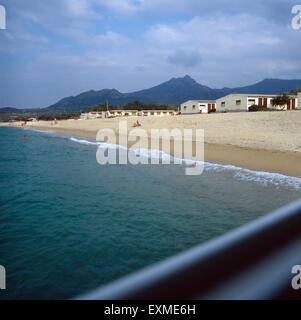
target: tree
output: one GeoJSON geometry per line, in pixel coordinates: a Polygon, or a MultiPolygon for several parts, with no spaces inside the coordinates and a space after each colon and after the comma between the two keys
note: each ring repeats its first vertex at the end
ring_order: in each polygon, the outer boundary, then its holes
{"type": "Polygon", "coordinates": [[[291,94],[295,94],[296,95],[301,92],[301,89],[298,87],[294,88],[296,89],[291,89],[290,92],[291,94]]]}
{"type": "MultiPolygon", "coordinates": [[[[88,112],[94,112],[107,111],[107,104],[103,103],[101,104],[100,104],[97,106],[90,107],[88,110],[88,112]]],[[[114,110],[112,109],[117,108],[110,105],[108,105],[108,109],[110,110],[114,110]]]]}
{"type": "Polygon", "coordinates": [[[276,97],[271,100],[272,107],[273,106],[275,107],[279,106],[283,107],[282,110],[283,108],[284,110],[284,106],[289,104],[290,102],[290,98],[287,94],[283,94],[281,97],[281,95],[276,97]]]}
{"type": "Polygon", "coordinates": [[[124,107],[124,110],[140,110],[144,109],[144,103],[137,100],[130,102],[124,107]]]}

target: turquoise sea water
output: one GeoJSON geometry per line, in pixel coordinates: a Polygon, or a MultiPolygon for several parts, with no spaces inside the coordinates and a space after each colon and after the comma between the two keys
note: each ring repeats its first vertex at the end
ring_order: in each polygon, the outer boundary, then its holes
{"type": "Polygon", "coordinates": [[[48,132],[41,132],[14,128],[0,127],[0,264],[6,268],[7,278],[7,290],[0,290],[0,299],[69,298],[144,267],[222,234],[301,197],[301,179],[244,170],[230,166],[206,164],[204,173],[200,176],[185,176],[183,165],[112,165],[100,166],[95,159],[97,145],[91,140],[48,132]],[[23,141],[24,133],[28,139],[23,141]]]}

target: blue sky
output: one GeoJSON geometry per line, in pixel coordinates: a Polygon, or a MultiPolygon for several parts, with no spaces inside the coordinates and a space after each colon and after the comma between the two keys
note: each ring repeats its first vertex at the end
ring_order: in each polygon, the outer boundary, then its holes
{"type": "Polygon", "coordinates": [[[291,26],[292,15],[291,10],[294,5],[301,4],[300,0],[125,0],[0,0],[0,4],[5,6],[7,14],[7,29],[0,32],[0,107],[45,107],[66,96],[74,95],[90,89],[116,88],[122,92],[128,92],[151,87],[174,77],[181,77],[188,74],[200,83],[215,88],[241,86],[259,81],[265,78],[279,78],[292,79],[301,78],[301,30],[293,30],[291,26]]]}

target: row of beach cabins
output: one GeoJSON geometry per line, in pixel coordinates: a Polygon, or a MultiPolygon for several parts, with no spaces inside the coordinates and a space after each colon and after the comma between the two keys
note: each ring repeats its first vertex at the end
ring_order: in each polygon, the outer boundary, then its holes
{"type": "MultiPolygon", "coordinates": [[[[271,101],[279,95],[255,94],[230,94],[216,100],[188,100],[180,105],[180,114],[196,114],[203,113],[205,114],[213,112],[236,112],[249,111],[249,108],[254,105],[261,106],[272,109],[281,110],[294,110],[298,109],[301,110],[301,92],[296,95],[287,95],[290,99],[288,104],[284,106],[273,106],[271,101]]],[[[173,110],[107,110],[109,111],[90,112],[82,113],[80,117],[83,120],[99,118],[104,118],[128,116],[173,116],[179,114],[179,113],[173,110]]]]}
{"type": "Polygon", "coordinates": [[[177,112],[173,110],[140,110],[142,111],[134,110],[109,110],[107,111],[92,112],[82,113],[80,117],[80,118],[84,120],[91,119],[100,118],[104,118],[128,116],[173,116],[177,114],[177,112]]]}

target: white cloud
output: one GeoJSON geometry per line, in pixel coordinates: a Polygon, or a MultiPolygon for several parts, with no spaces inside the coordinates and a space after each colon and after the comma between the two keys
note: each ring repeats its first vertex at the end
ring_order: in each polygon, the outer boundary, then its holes
{"type": "Polygon", "coordinates": [[[113,44],[118,46],[127,44],[129,41],[130,40],[126,37],[118,33],[112,31],[108,31],[103,34],[99,34],[93,35],[86,34],[86,39],[90,39],[91,40],[93,44],[98,44],[102,45],[108,43],[113,44]]]}
{"type": "Polygon", "coordinates": [[[145,36],[150,46],[167,54],[173,56],[179,50],[186,52],[186,56],[190,52],[200,52],[203,60],[222,59],[237,60],[237,56],[244,55],[250,56],[253,55],[257,56],[274,47],[277,47],[281,41],[277,34],[273,34],[263,19],[259,18],[255,19],[245,14],[233,16],[230,19],[220,15],[213,16],[208,18],[200,17],[195,17],[189,20],[176,23],[171,25],[161,24],[153,26],[146,32],[145,36]]]}
{"type": "Polygon", "coordinates": [[[68,14],[75,17],[85,17],[89,16],[90,17],[94,15],[94,12],[90,4],[92,2],[90,2],[86,0],[60,0],[63,2],[63,6],[65,7],[68,14]]]}
{"type": "Polygon", "coordinates": [[[190,68],[198,67],[200,65],[201,61],[201,55],[199,51],[195,50],[187,50],[179,49],[172,54],[168,56],[167,61],[172,64],[177,66],[178,65],[190,68]]]}
{"type": "Polygon", "coordinates": [[[97,4],[101,5],[104,7],[116,12],[123,14],[133,14],[137,12],[141,9],[141,5],[145,2],[142,0],[135,0],[137,1],[131,0],[95,0],[97,4]]]}
{"type": "Polygon", "coordinates": [[[31,21],[39,24],[47,28],[55,30],[57,28],[64,27],[83,26],[91,21],[91,19],[101,19],[102,17],[100,13],[93,7],[93,1],[85,0],[58,0],[44,1],[34,0],[28,1],[18,0],[14,0],[14,4],[10,6],[12,12],[11,16],[26,21],[31,21]]]}
{"type": "Polygon", "coordinates": [[[291,14],[290,12],[293,5],[300,2],[299,0],[293,0],[289,1],[285,0],[256,0],[252,1],[246,0],[182,0],[93,0],[98,4],[112,11],[122,15],[136,14],[139,15],[159,15],[166,14],[170,15],[177,14],[209,15],[221,13],[233,13],[242,12],[257,17],[262,17],[275,23],[285,24],[289,23],[288,19],[291,14]]]}

